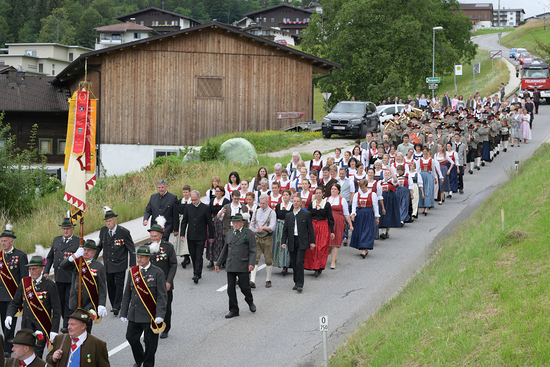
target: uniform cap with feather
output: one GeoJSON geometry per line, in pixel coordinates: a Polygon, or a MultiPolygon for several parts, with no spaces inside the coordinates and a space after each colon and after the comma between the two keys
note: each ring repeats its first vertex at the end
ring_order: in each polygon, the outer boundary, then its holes
{"type": "Polygon", "coordinates": [[[113,217],[117,217],[119,216],[115,214],[111,208],[107,206],[103,206],[102,208],[105,214],[104,220],[106,220],[113,217]]]}
{"type": "Polygon", "coordinates": [[[16,238],[16,237],[13,231],[13,227],[10,222],[8,222],[5,229],[0,235],[0,237],[10,237],[14,239],[16,238]]]}

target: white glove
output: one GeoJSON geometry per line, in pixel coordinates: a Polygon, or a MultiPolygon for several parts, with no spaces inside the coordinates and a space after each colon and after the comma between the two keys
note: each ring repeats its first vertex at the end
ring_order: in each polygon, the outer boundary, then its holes
{"type": "Polygon", "coordinates": [[[120,319],[123,323],[127,323],[128,319],[124,317],[120,317],[120,319]]]}
{"type": "Polygon", "coordinates": [[[50,342],[53,343],[53,341],[58,334],[59,333],[54,332],[50,332],[50,342]]]}
{"type": "Polygon", "coordinates": [[[79,247],[75,253],[73,255],[75,259],[76,259],[80,257],[84,254],[84,249],[83,247],[79,247]]]}
{"type": "Polygon", "coordinates": [[[5,327],[9,330],[11,329],[12,319],[12,317],[11,316],[7,316],[5,320],[5,327]]]}
{"type": "Polygon", "coordinates": [[[100,305],[99,307],[98,305],[98,316],[101,317],[106,317],[108,313],[107,312],[106,308],[105,307],[100,305]]]}
{"type": "Polygon", "coordinates": [[[161,324],[164,320],[163,318],[157,317],[158,318],[154,318],[156,319],[154,320],[156,324],[161,324]]]}

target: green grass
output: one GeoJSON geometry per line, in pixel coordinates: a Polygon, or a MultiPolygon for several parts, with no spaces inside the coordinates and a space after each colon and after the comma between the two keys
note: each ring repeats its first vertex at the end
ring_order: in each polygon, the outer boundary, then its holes
{"type": "MultiPolygon", "coordinates": [[[[322,138],[322,134],[320,131],[316,132],[286,132],[271,130],[266,130],[261,132],[252,131],[228,133],[217,136],[213,138],[209,139],[210,143],[222,144],[226,141],[233,138],[246,138],[255,148],[257,153],[260,154],[273,152],[289,148],[311,140],[322,138]]],[[[200,142],[199,145],[203,145],[207,142],[200,142]]]]}
{"type": "MultiPolygon", "coordinates": [[[[139,171],[120,176],[114,176],[98,179],[96,186],[87,194],[87,207],[84,232],[86,234],[99,230],[104,224],[102,206],[109,205],[118,215],[118,222],[122,223],[143,216],[150,195],[156,192],[156,182],[160,179],[166,179],[169,185],[168,190],[181,198],[181,187],[185,184],[191,185],[192,189],[197,189],[204,195],[205,191],[210,188],[210,183],[213,176],[219,176],[223,184],[227,183],[230,171],[238,171],[241,178],[250,179],[256,175],[259,167],[264,165],[271,173],[275,164],[280,162],[285,165],[292,159],[291,155],[273,158],[263,155],[259,155],[259,165],[244,165],[217,161],[188,163],[183,165],[181,156],[169,156],[164,164],[154,164],[139,171]]],[[[53,238],[62,234],[58,226],[70,206],[63,199],[64,187],[57,192],[37,200],[32,213],[16,221],[11,221],[17,236],[15,246],[28,253],[33,252],[36,243],[50,248],[53,238]]],[[[263,133],[244,133],[244,137],[249,138],[258,150],[275,151],[287,148],[321,137],[321,133],[287,133],[267,131],[263,133]]],[[[0,228],[4,228],[9,218],[0,216],[0,228]]],[[[312,154],[301,154],[304,160],[312,160],[312,154]]],[[[79,234],[79,224],[74,233],[79,234]]],[[[223,138],[218,136],[214,140],[223,138]]]]}
{"type": "Polygon", "coordinates": [[[514,29],[510,27],[501,27],[504,29],[481,29],[475,32],[474,35],[475,36],[484,35],[489,34],[507,32],[509,32],[514,29]]]}
{"type": "Polygon", "coordinates": [[[539,39],[543,44],[550,44],[550,20],[547,20],[546,30],[544,29],[545,19],[537,20],[528,22],[524,25],[516,29],[512,32],[501,39],[501,43],[508,48],[525,48],[532,54],[537,55],[535,48],[536,47],[535,38],[539,39]]]}
{"type": "MultiPolygon", "coordinates": [[[[494,94],[498,92],[498,87],[501,82],[508,83],[509,79],[509,70],[504,61],[495,60],[493,66],[489,56],[489,52],[484,50],[478,49],[476,56],[473,62],[462,65],[463,69],[463,75],[456,77],[457,85],[457,95],[463,95],[465,101],[470,93],[474,95],[473,63],[481,63],[480,68],[481,73],[475,76],[475,88],[476,92],[480,92],[483,97],[485,93],[494,94]]],[[[454,75],[441,77],[441,82],[436,92],[442,97],[446,91],[450,92],[451,98],[454,94],[454,75]]]]}
{"type": "Polygon", "coordinates": [[[412,279],[400,295],[386,303],[381,309],[358,328],[336,351],[331,359],[330,366],[544,366],[550,359],[550,335],[547,316],[550,312],[550,255],[548,223],[550,223],[550,188],[547,181],[546,168],[550,162],[550,144],[543,144],[529,161],[520,164],[520,173],[497,189],[477,210],[444,240],[437,244],[436,253],[429,264],[412,279]],[[501,231],[501,208],[505,214],[505,231],[501,231]]]}

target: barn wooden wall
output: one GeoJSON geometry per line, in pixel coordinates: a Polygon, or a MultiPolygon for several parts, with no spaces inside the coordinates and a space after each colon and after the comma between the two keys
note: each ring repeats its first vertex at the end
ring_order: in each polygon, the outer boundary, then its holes
{"type": "Polygon", "coordinates": [[[101,142],[109,144],[193,145],[202,140],[223,133],[235,131],[277,129],[295,122],[311,119],[312,91],[312,65],[305,60],[299,60],[293,55],[288,55],[255,41],[219,30],[207,30],[153,41],[148,44],[107,53],[101,56],[102,83],[101,142]],[[223,99],[195,98],[197,76],[223,77],[223,99]],[[295,111],[304,112],[305,116],[299,120],[276,120],[276,112],[295,111]]]}

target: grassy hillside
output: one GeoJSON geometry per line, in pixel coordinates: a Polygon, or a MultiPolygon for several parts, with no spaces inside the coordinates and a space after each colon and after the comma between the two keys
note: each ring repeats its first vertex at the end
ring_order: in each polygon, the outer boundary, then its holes
{"type": "Polygon", "coordinates": [[[550,312],[550,255],[548,223],[550,223],[550,189],[547,183],[546,168],[550,159],[550,144],[544,144],[529,160],[521,164],[519,174],[496,190],[473,214],[437,246],[438,250],[432,261],[409,283],[401,294],[387,303],[352,334],[337,350],[331,360],[330,366],[544,366],[550,361],[550,335],[547,316],[550,312]],[[501,209],[505,214],[505,231],[501,231],[501,209]]]}
{"type": "Polygon", "coordinates": [[[536,38],[546,44],[550,44],[550,19],[546,19],[546,31],[545,28],[545,22],[544,18],[539,20],[531,21],[516,29],[501,39],[501,44],[509,48],[520,47],[525,48],[533,54],[538,55],[535,51],[535,45],[536,47],[535,38],[536,38]]]}

